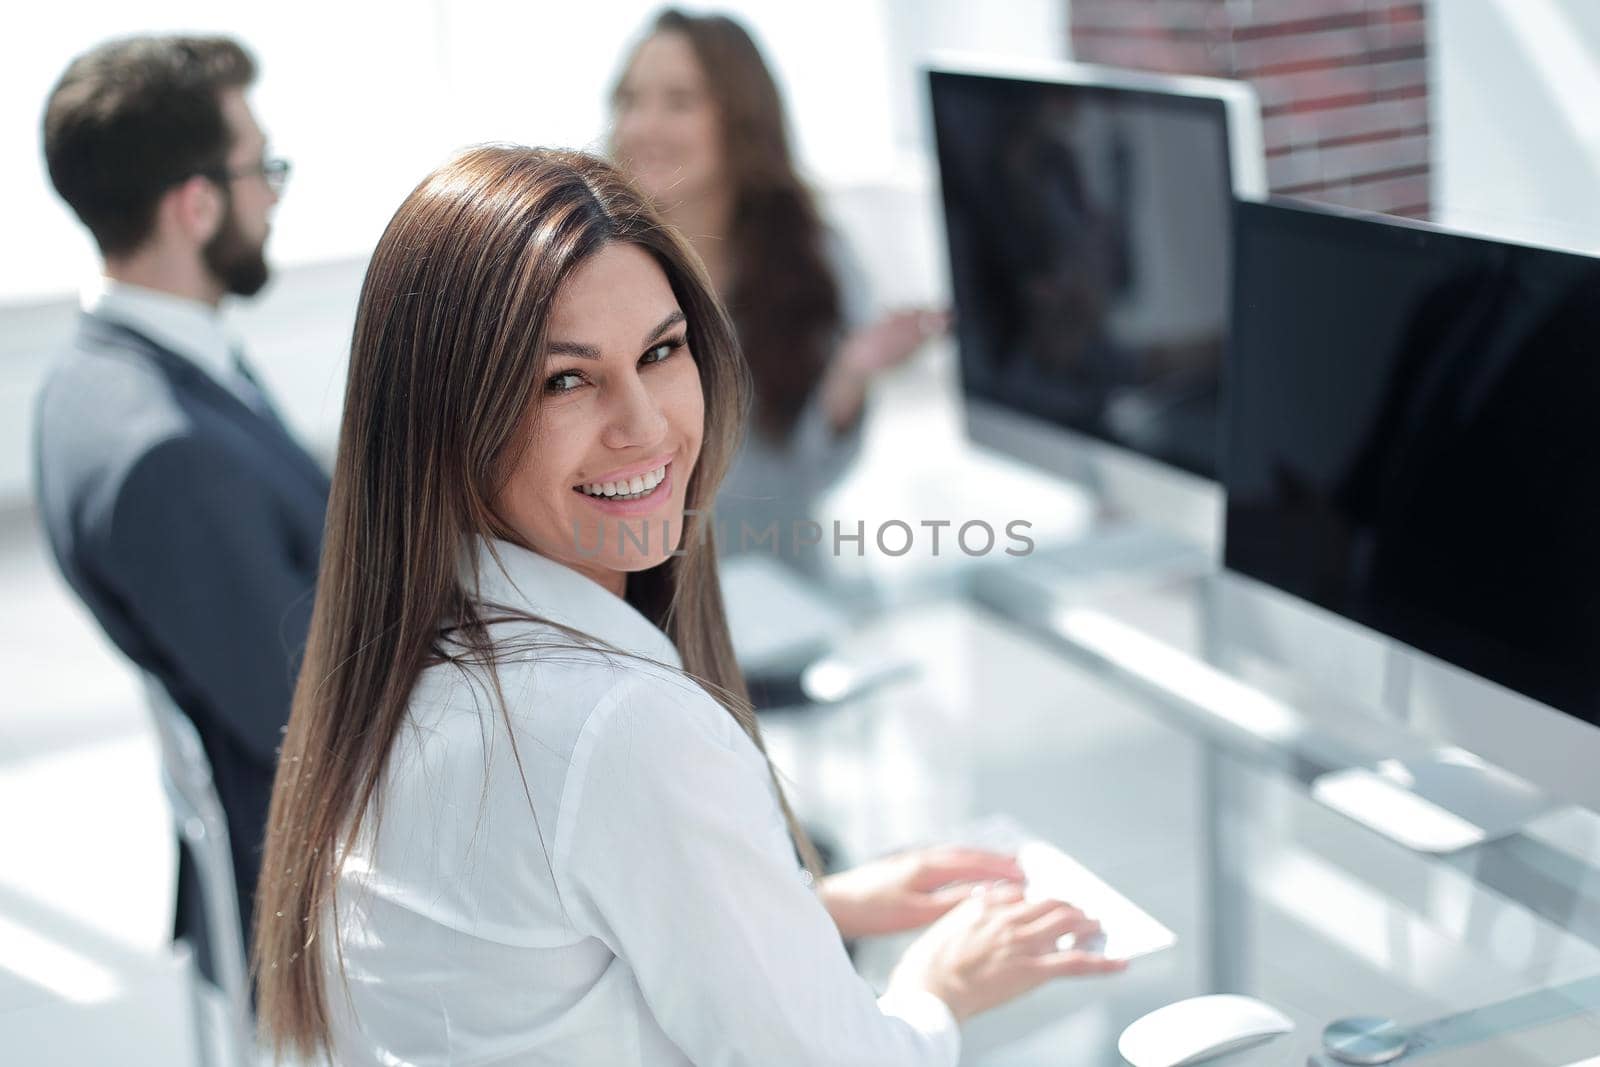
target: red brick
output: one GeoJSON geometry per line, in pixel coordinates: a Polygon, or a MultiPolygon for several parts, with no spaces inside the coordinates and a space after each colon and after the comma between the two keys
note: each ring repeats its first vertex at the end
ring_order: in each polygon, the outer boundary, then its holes
{"type": "Polygon", "coordinates": [[[1226,31],[1218,32],[1207,30],[1174,29],[1158,22],[1152,21],[1141,25],[1112,27],[1074,24],[1071,31],[1076,38],[1088,41],[1125,39],[1203,41],[1225,40],[1229,35],[1226,31]]]}
{"type": "Polygon", "coordinates": [[[1242,49],[1250,45],[1265,42],[1238,42],[1231,46],[1235,60],[1234,75],[1241,77],[1261,77],[1348,66],[1358,66],[1414,59],[1425,59],[1426,49],[1421,45],[1387,48],[1367,48],[1356,53],[1295,60],[1283,59],[1263,66],[1238,58],[1242,49]]]}
{"type": "Polygon", "coordinates": [[[1428,173],[1431,150],[1427,71],[1427,8],[1420,0],[1071,0],[1071,39],[1078,58],[1146,69],[1241,76],[1255,85],[1262,102],[1271,186],[1338,203],[1427,217],[1431,203],[1428,173]]]}
{"type": "Polygon", "coordinates": [[[1368,33],[1374,46],[1378,48],[1409,47],[1427,47],[1427,25],[1425,20],[1420,19],[1396,21],[1375,18],[1368,28],[1368,33]]]}
{"type": "Polygon", "coordinates": [[[1426,4],[1417,0],[1369,0],[1369,7],[1377,19],[1394,24],[1408,22],[1426,22],[1426,4]]]}
{"type": "MultiPolygon", "coordinates": [[[[1284,23],[1299,23],[1330,16],[1353,15],[1367,15],[1373,0],[1256,0],[1252,5],[1241,5],[1235,22],[1240,25],[1268,25],[1284,23]]],[[[1073,0],[1075,6],[1080,0],[1073,0]]]]}
{"type": "Polygon", "coordinates": [[[1255,78],[1251,80],[1257,91],[1263,110],[1283,108],[1319,101],[1374,95],[1378,88],[1376,71],[1371,66],[1351,65],[1342,67],[1255,78]]]}
{"type": "Polygon", "coordinates": [[[1074,28],[1105,30],[1158,27],[1181,31],[1204,31],[1215,26],[1226,25],[1226,16],[1222,8],[1212,4],[1167,5],[1144,0],[1097,3],[1078,0],[1071,6],[1070,17],[1074,28]]]}
{"type": "Polygon", "coordinates": [[[1428,95],[1428,84],[1424,81],[1381,92],[1378,97],[1385,102],[1399,100],[1426,99],[1428,95]]]}
{"type": "Polygon", "coordinates": [[[1250,79],[1257,89],[1264,115],[1362,104],[1381,99],[1398,99],[1425,93],[1427,85],[1427,65],[1424,59],[1404,59],[1387,62],[1269,76],[1250,79]]]}
{"type": "Polygon", "coordinates": [[[1366,68],[1373,72],[1377,89],[1381,92],[1427,84],[1429,75],[1426,58],[1419,56],[1385,62],[1373,63],[1366,68]]]}
{"type": "Polygon", "coordinates": [[[1343,28],[1313,33],[1294,33],[1236,41],[1234,45],[1235,61],[1240,72],[1270,71],[1277,67],[1294,66],[1309,62],[1363,57],[1369,50],[1370,45],[1364,28],[1343,28]]]}
{"type": "Polygon", "coordinates": [[[1310,186],[1292,190],[1277,190],[1282,195],[1288,195],[1372,211],[1388,211],[1401,207],[1413,207],[1431,202],[1430,182],[1425,168],[1416,168],[1409,172],[1389,175],[1377,175],[1355,181],[1310,186]]]}
{"type": "Polygon", "coordinates": [[[1220,47],[1194,40],[1096,37],[1087,39],[1075,38],[1074,57],[1080,61],[1147,70],[1220,76],[1228,75],[1231,69],[1225,45],[1220,47]]]}
{"type": "Polygon", "coordinates": [[[1314,149],[1323,181],[1358,179],[1371,174],[1389,173],[1415,167],[1426,167],[1430,161],[1430,138],[1426,135],[1389,138],[1330,148],[1314,149]]]}
{"type": "Polygon", "coordinates": [[[1431,127],[1425,124],[1417,127],[1374,130],[1370,132],[1340,137],[1326,139],[1316,142],[1316,147],[1325,149],[1372,142],[1394,138],[1425,137],[1431,135],[1431,127]]]}
{"type": "MultiPolygon", "coordinates": [[[[1299,142],[1267,144],[1265,154],[1268,158],[1311,149],[1327,150],[1427,136],[1430,132],[1428,126],[1400,129],[1375,129],[1340,137],[1320,138],[1310,137],[1299,142]]],[[[1313,112],[1304,117],[1314,120],[1318,114],[1313,112]]]]}
{"type": "Polygon", "coordinates": [[[1260,4],[1249,9],[1251,14],[1234,22],[1233,39],[1242,41],[1282,35],[1288,33],[1308,33],[1352,27],[1362,27],[1368,23],[1368,15],[1364,12],[1337,13],[1304,18],[1277,18],[1271,4],[1260,4]]]}
{"type": "Polygon", "coordinates": [[[1318,153],[1312,148],[1267,159],[1268,188],[1275,190],[1320,185],[1325,179],[1319,164],[1318,153]]]}
{"type": "Polygon", "coordinates": [[[1385,100],[1352,107],[1324,109],[1277,114],[1264,119],[1264,134],[1268,147],[1317,144],[1384,131],[1426,128],[1430,120],[1427,97],[1419,95],[1404,99],[1385,100]]]}

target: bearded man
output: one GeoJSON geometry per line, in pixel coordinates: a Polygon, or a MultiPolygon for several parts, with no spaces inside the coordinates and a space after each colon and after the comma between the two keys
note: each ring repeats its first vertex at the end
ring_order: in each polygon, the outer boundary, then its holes
{"type": "MultiPolygon", "coordinates": [[[[239,44],[226,38],[142,36],[105,43],[72,61],[51,93],[43,119],[43,147],[51,182],[99,246],[102,275],[86,290],[76,334],[53,366],[37,407],[35,489],[43,527],[66,580],[128,660],[158,681],[198,730],[227,819],[243,929],[248,931],[277,753],[290,705],[298,655],[308,631],[329,480],[281,421],[219,314],[225,296],[252,297],[269,279],[263,246],[289,167],[266,153],[266,139],[246,100],[256,64],[239,44]]],[[[177,932],[193,941],[203,972],[213,974],[193,861],[180,849],[177,932]]]]}

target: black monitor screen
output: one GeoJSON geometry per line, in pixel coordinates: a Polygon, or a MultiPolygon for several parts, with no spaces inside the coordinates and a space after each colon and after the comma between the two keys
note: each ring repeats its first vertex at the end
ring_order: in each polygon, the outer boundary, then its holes
{"type": "Polygon", "coordinates": [[[968,395],[1128,448],[1208,478],[1216,479],[1218,375],[1227,332],[1230,177],[1226,107],[1219,98],[935,71],[931,76],[932,108],[943,195],[964,388],[968,395]]]}
{"type": "Polygon", "coordinates": [[[1281,204],[1241,204],[1235,234],[1237,293],[1228,373],[1226,565],[1509,688],[1593,722],[1600,722],[1600,260],[1281,204]]]}

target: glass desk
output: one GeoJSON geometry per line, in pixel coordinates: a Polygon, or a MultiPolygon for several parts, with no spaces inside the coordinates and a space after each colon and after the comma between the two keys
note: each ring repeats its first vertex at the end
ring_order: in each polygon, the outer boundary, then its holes
{"type": "MultiPolygon", "coordinates": [[[[774,758],[789,780],[802,819],[834,841],[848,864],[905,846],[945,840],[976,818],[1004,813],[1078,859],[1177,933],[1177,946],[1134,962],[1122,976],[1061,980],[968,1024],[963,1063],[999,1066],[1120,1064],[1116,1039],[1127,1023],[1163,1004],[1207,992],[1240,992],[1266,1000],[1296,1021],[1294,1034],[1216,1061],[1221,1067],[1316,1063],[1325,1024],[1350,1015],[1381,1015],[1414,1025],[1568,986],[1595,1010],[1497,1039],[1466,1020],[1467,1044],[1413,1052],[1396,1062],[1450,1065],[1567,1065],[1600,1056],[1600,996],[1578,982],[1600,971],[1600,818],[1571,809],[1548,817],[1525,834],[1450,857],[1416,854],[1316,802],[1307,783],[1324,768],[1315,756],[1265,743],[1260,733],[1200,712],[1130,677],[1125,665],[1039,626],[1015,594],[910,602],[855,626],[846,647],[851,658],[913,662],[915,675],[852,704],[762,717],[774,758]]],[[[1194,620],[1185,596],[1160,592],[1131,611],[1142,632],[1182,639],[1194,620]]],[[[861,943],[855,957],[864,974],[880,988],[905,939],[861,943]]]]}

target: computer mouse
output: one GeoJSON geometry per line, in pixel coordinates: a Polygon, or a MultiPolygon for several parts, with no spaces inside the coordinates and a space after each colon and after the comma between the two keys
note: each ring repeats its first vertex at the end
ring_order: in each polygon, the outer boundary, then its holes
{"type": "Polygon", "coordinates": [[[1250,997],[1231,994],[1215,994],[1191,998],[1158,1008],[1130,1024],[1119,1037],[1118,1051],[1132,1067],[1182,1067],[1259,1043],[1294,1030],[1293,1022],[1271,1006],[1250,997]]]}

